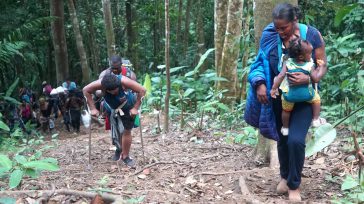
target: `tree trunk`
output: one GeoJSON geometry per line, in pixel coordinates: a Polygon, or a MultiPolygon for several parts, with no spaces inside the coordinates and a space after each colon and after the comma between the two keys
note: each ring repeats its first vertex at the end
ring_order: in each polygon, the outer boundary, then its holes
{"type": "Polygon", "coordinates": [[[177,23],[176,40],[177,48],[180,48],[181,47],[180,42],[181,44],[181,32],[182,26],[181,28],[182,24],[182,15],[183,1],[181,0],[179,0],[178,9],[178,16],[177,23]]]}
{"type": "Polygon", "coordinates": [[[165,58],[166,74],[166,78],[167,84],[166,82],[167,90],[165,98],[165,108],[164,112],[165,112],[164,130],[167,134],[169,131],[169,101],[171,85],[170,78],[170,73],[169,54],[170,32],[169,11],[169,0],[165,0],[165,39],[166,37],[165,44],[165,58]]]}
{"type": "Polygon", "coordinates": [[[89,41],[88,45],[90,49],[90,52],[92,64],[92,69],[95,74],[96,72],[96,75],[101,72],[101,67],[99,61],[99,49],[98,45],[96,41],[96,33],[94,25],[93,15],[92,11],[90,7],[89,0],[85,0],[84,3],[86,11],[86,23],[87,29],[89,36],[89,41]]]}
{"type": "Polygon", "coordinates": [[[125,13],[127,26],[126,24],[127,34],[127,38],[128,46],[126,55],[130,58],[131,62],[133,65],[134,69],[138,69],[138,62],[136,38],[137,38],[135,25],[136,13],[133,7],[134,1],[135,0],[126,0],[125,3],[125,7],[126,11],[125,13]]]}
{"type": "Polygon", "coordinates": [[[110,0],[102,0],[103,14],[104,18],[106,35],[107,45],[107,51],[109,59],[112,55],[115,55],[115,39],[113,25],[112,20],[111,9],[110,0]]]}
{"type": "MultiPolygon", "coordinates": [[[[253,11],[254,17],[254,21],[255,39],[256,49],[259,50],[259,44],[261,36],[263,30],[272,20],[272,12],[274,7],[279,3],[287,2],[297,6],[297,0],[254,0],[255,6],[254,13],[253,11]]],[[[270,151],[276,149],[276,142],[269,142],[267,139],[260,135],[258,141],[258,143],[255,149],[255,159],[258,160],[267,161],[269,158],[270,162],[271,160],[270,167],[279,166],[277,157],[278,159],[277,151],[270,151]]]]}
{"type": "Polygon", "coordinates": [[[215,52],[215,63],[216,73],[220,73],[221,65],[221,60],[223,49],[225,37],[226,25],[227,25],[228,1],[226,0],[215,0],[214,13],[215,27],[214,32],[215,52]]]}
{"type": "Polygon", "coordinates": [[[76,41],[76,44],[80,59],[81,66],[82,72],[82,83],[85,84],[89,82],[90,80],[90,76],[89,67],[87,61],[86,52],[83,43],[83,39],[80,31],[79,24],[77,16],[76,11],[73,0],[68,0],[68,4],[70,16],[72,20],[73,29],[76,41]]]}
{"type": "MultiPolygon", "coordinates": [[[[251,18],[249,10],[248,12],[247,10],[246,15],[243,19],[244,23],[244,26],[242,30],[242,35],[244,39],[243,44],[243,48],[242,48],[244,51],[242,58],[242,66],[243,70],[247,70],[247,66],[249,54],[250,47],[249,46],[249,42],[246,40],[245,40],[250,34],[250,26],[249,28],[251,18]]],[[[239,101],[242,101],[246,99],[247,79],[248,71],[246,71],[245,74],[243,74],[241,82],[241,85],[239,93],[239,101]]],[[[248,4],[252,3],[252,0],[247,0],[246,3],[246,8],[250,8],[250,5],[248,4]]]]}
{"type": "MultiPolygon", "coordinates": [[[[201,13],[202,7],[201,0],[197,0],[196,5],[196,10],[195,8],[196,14],[196,30],[197,38],[198,56],[197,63],[206,50],[205,42],[204,29],[204,24],[203,20],[204,16],[202,11],[201,13]]],[[[206,65],[205,61],[200,68],[199,72],[202,73],[206,70],[206,65]]]]}
{"type": "Polygon", "coordinates": [[[64,4],[63,0],[50,0],[50,15],[58,18],[52,21],[51,25],[54,49],[55,51],[56,73],[56,82],[64,81],[65,78],[69,77],[68,55],[65,35],[64,22],[64,4]]]}
{"type": "Polygon", "coordinates": [[[187,4],[185,16],[186,16],[185,23],[184,37],[183,50],[185,58],[187,58],[187,52],[188,48],[189,40],[190,17],[190,12],[192,4],[192,0],[187,0],[187,4]]]}
{"type": "Polygon", "coordinates": [[[217,84],[217,89],[222,90],[228,90],[224,95],[225,96],[223,100],[224,103],[229,104],[236,102],[237,92],[237,82],[238,84],[237,75],[237,62],[240,49],[240,40],[241,36],[242,22],[243,0],[229,0],[228,12],[227,21],[227,25],[221,62],[221,67],[223,67],[218,74],[218,76],[223,77],[229,81],[219,81],[217,84]]]}

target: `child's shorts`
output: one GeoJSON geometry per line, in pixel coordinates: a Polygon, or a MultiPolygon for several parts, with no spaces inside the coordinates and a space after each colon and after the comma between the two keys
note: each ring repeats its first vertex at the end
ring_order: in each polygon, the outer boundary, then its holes
{"type": "MultiPolygon", "coordinates": [[[[283,94],[281,98],[282,100],[282,106],[283,110],[287,112],[291,112],[293,110],[294,104],[294,103],[286,101],[283,96],[283,94]]],[[[320,96],[316,90],[315,93],[315,94],[313,99],[307,102],[314,104],[320,104],[321,101],[320,96]]]]}

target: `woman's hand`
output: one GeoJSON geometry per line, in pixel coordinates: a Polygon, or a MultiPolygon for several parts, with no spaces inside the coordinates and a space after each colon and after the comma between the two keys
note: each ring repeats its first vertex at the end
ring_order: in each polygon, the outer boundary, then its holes
{"type": "Polygon", "coordinates": [[[288,78],[289,84],[291,86],[295,86],[299,85],[308,84],[309,82],[309,80],[310,76],[305,74],[301,72],[288,73],[288,72],[286,73],[288,78]]]}
{"type": "Polygon", "coordinates": [[[259,85],[256,89],[257,97],[259,102],[263,104],[267,104],[268,103],[267,92],[266,85],[264,84],[259,85]]]}

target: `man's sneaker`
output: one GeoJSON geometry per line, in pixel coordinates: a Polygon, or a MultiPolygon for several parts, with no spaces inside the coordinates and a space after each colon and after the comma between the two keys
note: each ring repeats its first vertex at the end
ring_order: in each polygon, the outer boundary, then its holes
{"type": "Polygon", "coordinates": [[[131,168],[133,168],[135,165],[134,159],[133,161],[129,156],[123,159],[122,160],[124,164],[131,168]]]}
{"type": "Polygon", "coordinates": [[[289,128],[286,128],[282,127],[281,130],[282,135],[284,136],[288,136],[289,132],[289,128]]]}
{"type": "Polygon", "coordinates": [[[116,149],[115,152],[114,156],[112,158],[113,161],[118,161],[120,159],[121,151],[121,150],[116,149]]]}

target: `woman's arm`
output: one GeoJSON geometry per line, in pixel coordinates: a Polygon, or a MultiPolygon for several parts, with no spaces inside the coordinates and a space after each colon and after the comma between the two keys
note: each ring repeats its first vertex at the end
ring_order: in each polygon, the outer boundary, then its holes
{"type": "Polygon", "coordinates": [[[320,39],[323,45],[315,49],[315,55],[316,63],[318,66],[316,69],[318,70],[316,76],[318,81],[326,74],[327,70],[327,61],[325,49],[325,43],[320,33],[319,32],[320,39]]]}

